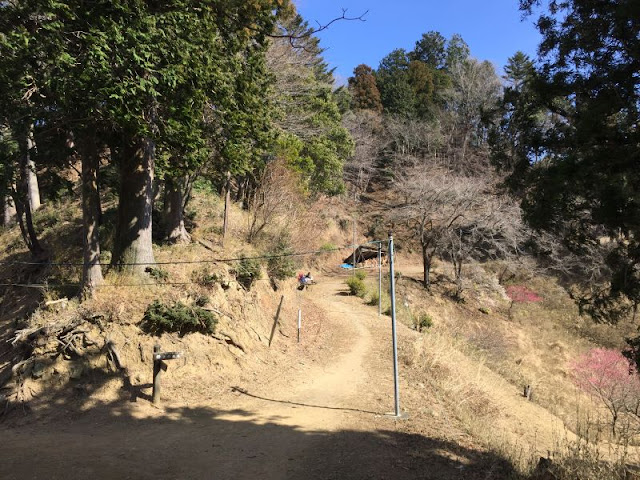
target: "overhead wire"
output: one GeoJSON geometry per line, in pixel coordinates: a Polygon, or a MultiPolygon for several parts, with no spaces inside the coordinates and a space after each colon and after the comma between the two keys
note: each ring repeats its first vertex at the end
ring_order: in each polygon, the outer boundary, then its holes
{"type": "MultiPolygon", "coordinates": [[[[154,262],[142,262],[120,263],[114,266],[142,266],[169,265],[199,264],[216,263],[226,263],[247,260],[255,260],[272,259],[316,255],[330,253],[359,247],[368,244],[379,244],[383,241],[370,241],[356,245],[352,244],[341,247],[329,248],[303,252],[296,252],[284,254],[249,256],[244,256],[229,258],[215,258],[195,260],[185,260],[154,262]]],[[[77,283],[18,283],[6,282],[0,283],[0,287],[43,288],[79,288],[83,285],[77,283]]],[[[75,267],[84,267],[86,263],[74,262],[54,262],[0,261],[0,265],[56,266],[75,267]]],[[[187,282],[167,282],[145,283],[114,284],[102,283],[95,288],[107,288],[175,285],[189,285],[200,283],[196,281],[189,281],[187,282]]],[[[108,266],[113,266],[109,263],[101,263],[99,262],[91,265],[108,266]]],[[[364,269],[368,267],[354,267],[354,269],[364,269]]]]}
{"type": "MultiPolygon", "coordinates": [[[[248,260],[274,259],[279,258],[302,256],[336,252],[360,246],[361,245],[346,245],[342,247],[329,248],[303,252],[297,252],[286,254],[279,254],[252,256],[244,256],[229,258],[212,258],[196,260],[184,260],[151,262],[127,262],[114,264],[101,262],[92,263],[92,265],[109,266],[142,266],[192,264],[211,263],[225,263],[237,261],[248,260]]],[[[0,265],[21,265],[44,266],[84,266],[88,263],[80,262],[49,262],[45,261],[41,262],[29,261],[0,261],[0,265]]]]}

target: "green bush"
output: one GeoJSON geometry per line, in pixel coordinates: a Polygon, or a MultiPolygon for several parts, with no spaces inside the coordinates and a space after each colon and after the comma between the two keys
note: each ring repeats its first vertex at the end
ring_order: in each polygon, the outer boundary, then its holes
{"type": "Polygon", "coordinates": [[[41,210],[34,213],[33,217],[33,221],[34,227],[38,230],[44,230],[51,227],[58,225],[63,221],[63,215],[59,209],[52,208],[50,209],[46,208],[41,210]]]}
{"type": "Polygon", "coordinates": [[[161,268],[151,267],[146,267],[145,272],[149,273],[149,274],[151,278],[157,281],[166,282],[169,278],[169,273],[165,270],[161,268]]]}
{"type": "Polygon", "coordinates": [[[416,330],[420,331],[431,328],[433,325],[433,321],[432,317],[428,314],[423,312],[421,313],[415,318],[414,323],[416,327],[416,330]]]}
{"type": "Polygon", "coordinates": [[[254,282],[262,277],[262,272],[259,260],[247,258],[243,258],[236,264],[235,273],[237,281],[247,289],[250,289],[254,282]]]}
{"type": "Polygon", "coordinates": [[[366,286],[362,279],[355,277],[351,277],[346,280],[346,283],[350,290],[350,294],[355,295],[362,298],[366,295],[366,290],[367,292],[366,286]]]}
{"type": "Polygon", "coordinates": [[[321,251],[326,252],[331,252],[337,249],[336,245],[335,245],[332,243],[324,243],[320,248],[321,251]]]}
{"type": "Polygon", "coordinates": [[[296,271],[295,264],[291,257],[280,255],[289,255],[293,253],[293,251],[286,240],[281,239],[276,246],[274,250],[269,253],[269,255],[275,255],[268,260],[267,271],[269,277],[281,280],[295,276],[296,271]]]}
{"type": "Polygon", "coordinates": [[[370,297],[367,303],[368,305],[373,306],[377,306],[379,303],[379,294],[377,289],[376,289],[370,293],[370,297]]]}
{"type": "Polygon", "coordinates": [[[218,195],[219,192],[211,180],[201,177],[200,177],[193,183],[193,190],[196,192],[200,192],[206,194],[210,196],[218,195]]]}
{"type": "Polygon", "coordinates": [[[140,326],[146,333],[154,335],[160,335],[166,332],[174,332],[182,336],[188,333],[198,332],[208,334],[214,333],[217,320],[212,313],[198,306],[191,307],[179,302],[169,305],[164,304],[156,300],[147,307],[140,326]]]}
{"type": "Polygon", "coordinates": [[[192,280],[198,284],[205,287],[212,287],[222,279],[214,272],[211,272],[209,266],[203,266],[193,271],[192,276],[192,280]]]}
{"type": "Polygon", "coordinates": [[[204,295],[199,295],[195,297],[193,302],[195,306],[199,307],[203,307],[209,303],[210,299],[208,296],[204,295]]]}
{"type": "Polygon", "coordinates": [[[366,271],[362,270],[356,270],[355,275],[355,277],[361,281],[363,281],[366,279],[367,275],[366,271]]]}

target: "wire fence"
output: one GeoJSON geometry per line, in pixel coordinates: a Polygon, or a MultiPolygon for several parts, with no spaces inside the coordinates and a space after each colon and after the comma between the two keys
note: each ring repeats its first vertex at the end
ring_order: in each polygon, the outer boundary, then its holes
{"type": "MultiPolygon", "coordinates": [[[[382,245],[383,241],[375,240],[359,244],[354,244],[331,248],[323,248],[315,250],[282,254],[274,254],[251,256],[243,256],[227,258],[208,258],[196,260],[182,260],[151,262],[143,262],[121,263],[114,264],[101,262],[91,263],[92,266],[118,267],[127,266],[143,266],[152,267],[156,266],[225,263],[230,263],[251,260],[266,260],[299,257],[332,253],[348,250],[353,250],[365,245],[376,244],[382,245]]],[[[44,261],[40,262],[30,261],[0,261],[0,265],[9,266],[40,266],[63,267],[84,267],[90,264],[83,262],[58,262],[44,261]]],[[[0,287],[12,287],[41,289],[56,288],[82,288],[82,283],[33,283],[5,282],[0,283],[0,287]]],[[[110,288],[156,286],[168,286],[201,284],[203,282],[195,281],[173,282],[159,281],[151,283],[118,283],[114,284],[104,283],[96,286],[96,288],[110,288]]],[[[358,267],[354,264],[353,269],[368,269],[376,267],[358,267]]],[[[260,280],[269,281],[269,278],[253,280],[260,280]]]]}

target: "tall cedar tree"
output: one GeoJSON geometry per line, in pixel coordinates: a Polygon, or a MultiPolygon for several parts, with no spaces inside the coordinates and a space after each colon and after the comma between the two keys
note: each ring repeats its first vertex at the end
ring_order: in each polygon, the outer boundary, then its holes
{"type": "Polygon", "coordinates": [[[352,109],[357,110],[372,110],[378,113],[382,113],[382,105],[380,95],[372,68],[364,64],[360,64],[354,70],[354,77],[349,78],[348,82],[352,100],[352,109]]]}
{"type": "Polygon", "coordinates": [[[523,52],[516,52],[508,61],[503,78],[506,84],[503,91],[502,101],[500,106],[502,119],[495,126],[490,135],[491,159],[500,172],[506,175],[506,184],[510,190],[520,196],[523,192],[526,176],[532,164],[536,163],[541,154],[539,147],[543,136],[547,118],[548,110],[544,108],[537,95],[533,86],[535,74],[533,61],[523,52]]]}
{"type": "MultiPolygon", "coordinates": [[[[277,12],[286,6],[285,0],[256,0],[249,2],[197,2],[185,0],[158,3],[137,1],[125,2],[100,1],[89,4],[75,0],[54,3],[41,0],[27,0],[4,5],[0,11],[2,71],[18,71],[11,79],[12,98],[31,98],[28,110],[31,118],[73,132],[79,144],[88,143],[82,160],[95,164],[92,134],[99,143],[107,143],[121,174],[120,202],[113,263],[123,269],[139,272],[154,261],[151,240],[152,187],[158,152],[172,149],[195,152],[202,147],[201,135],[204,131],[201,120],[207,106],[222,110],[234,104],[234,89],[227,87],[233,71],[228,61],[251,44],[261,45],[273,28],[277,12]],[[191,128],[172,128],[180,123],[191,128]]],[[[85,264],[88,253],[95,267],[99,248],[97,236],[87,233],[93,228],[86,223],[95,221],[95,181],[83,181],[88,196],[82,206],[92,211],[85,218],[85,230],[89,245],[85,245],[85,264]]],[[[202,155],[171,156],[166,168],[178,161],[203,159],[202,155]]],[[[94,174],[88,171],[86,178],[92,179],[94,174]]]]}

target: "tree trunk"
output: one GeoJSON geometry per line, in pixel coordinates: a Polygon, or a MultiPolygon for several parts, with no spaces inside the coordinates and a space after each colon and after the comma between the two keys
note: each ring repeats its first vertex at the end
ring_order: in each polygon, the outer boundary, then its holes
{"type": "Polygon", "coordinates": [[[430,277],[431,259],[431,255],[429,255],[428,246],[423,244],[422,247],[423,269],[423,284],[426,289],[430,289],[430,277]]]}
{"type": "Polygon", "coordinates": [[[29,160],[26,148],[20,156],[19,170],[20,176],[18,181],[17,188],[14,192],[13,200],[16,208],[17,218],[25,244],[30,251],[33,257],[38,258],[42,256],[45,252],[40,243],[37,237],[33,224],[31,202],[29,197],[30,189],[29,185],[30,179],[29,174],[30,170],[28,166],[29,160]]]}
{"type": "Polygon", "coordinates": [[[3,226],[8,227],[15,223],[16,219],[16,209],[13,200],[10,195],[3,196],[3,226]]]}
{"type": "Polygon", "coordinates": [[[469,134],[468,129],[468,127],[465,127],[465,131],[463,139],[462,156],[461,160],[463,164],[465,160],[469,134]]]}
{"type": "Polygon", "coordinates": [[[165,191],[164,214],[166,230],[167,234],[165,239],[171,244],[179,243],[183,244],[191,242],[191,238],[184,225],[184,193],[187,182],[186,176],[180,179],[175,179],[168,176],[165,180],[165,191]]]}
{"type": "Polygon", "coordinates": [[[83,263],[82,296],[93,296],[96,287],[103,283],[103,277],[100,264],[99,222],[100,218],[100,202],[98,188],[98,179],[99,157],[95,136],[88,134],[83,135],[82,146],[82,201],[83,223],[83,263]]]}
{"type": "Polygon", "coordinates": [[[225,192],[224,217],[223,221],[222,244],[224,245],[228,231],[229,223],[229,212],[231,200],[231,176],[230,172],[227,172],[226,177],[226,182],[224,190],[225,192]]]}
{"type": "Polygon", "coordinates": [[[462,258],[456,261],[454,260],[455,275],[456,287],[455,298],[461,301],[463,288],[462,277],[462,258]]]}
{"type": "Polygon", "coordinates": [[[155,160],[155,144],[151,139],[143,138],[128,144],[124,150],[120,164],[121,184],[118,211],[118,217],[112,265],[123,271],[138,274],[142,274],[148,266],[155,264],[152,246],[152,221],[153,187],[155,160]]]}
{"type": "Polygon", "coordinates": [[[36,173],[35,162],[33,161],[32,154],[35,150],[36,145],[33,136],[33,127],[32,125],[27,137],[26,163],[27,171],[26,169],[28,198],[31,209],[31,212],[35,212],[41,205],[38,181],[36,173]]]}

